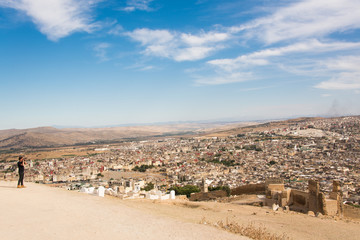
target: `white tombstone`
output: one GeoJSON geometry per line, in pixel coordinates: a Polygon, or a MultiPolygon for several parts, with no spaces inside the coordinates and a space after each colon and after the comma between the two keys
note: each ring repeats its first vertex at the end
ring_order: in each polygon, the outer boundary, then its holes
{"type": "Polygon", "coordinates": [[[159,196],[157,195],[150,194],[149,198],[152,200],[160,199],[159,198],[159,196]]]}
{"type": "Polygon", "coordinates": [[[134,190],[134,192],[139,192],[141,190],[140,185],[135,185],[134,190]]]}
{"type": "Polygon", "coordinates": [[[86,189],[88,190],[87,193],[92,194],[94,193],[95,188],[94,187],[90,187],[86,189]]]}
{"type": "Polygon", "coordinates": [[[161,196],[161,198],[159,199],[164,200],[169,200],[170,198],[170,194],[168,194],[161,196]]]}
{"type": "Polygon", "coordinates": [[[170,192],[170,199],[173,199],[171,200],[175,199],[175,192],[176,191],[172,190],[170,192]]]}
{"type": "Polygon", "coordinates": [[[162,196],[162,192],[161,191],[157,191],[158,198],[161,199],[162,196]]]}
{"type": "Polygon", "coordinates": [[[105,193],[105,188],[102,186],[101,185],[98,189],[98,196],[100,197],[104,197],[105,193]]]}

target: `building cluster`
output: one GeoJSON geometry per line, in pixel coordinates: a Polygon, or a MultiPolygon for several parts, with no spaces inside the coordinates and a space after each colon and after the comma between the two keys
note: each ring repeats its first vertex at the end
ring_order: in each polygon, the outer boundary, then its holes
{"type": "MultiPolygon", "coordinates": [[[[286,127],[268,128],[253,128],[238,134],[222,137],[210,137],[206,136],[194,137],[154,139],[145,141],[132,141],[114,145],[109,145],[95,149],[99,153],[83,157],[66,157],[57,159],[37,160],[31,161],[26,171],[26,180],[45,183],[57,183],[61,182],[80,186],[85,183],[93,185],[106,185],[116,187],[126,186],[122,185],[124,180],[129,181],[129,179],[111,179],[104,182],[103,175],[107,171],[128,172],[143,170],[145,174],[140,178],[133,178],[132,181],[147,183],[152,182],[156,188],[166,190],[173,186],[200,185],[203,178],[208,186],[227,186],[234,188],[243,185],[263,182],[268,178],[280,178],[284,179],[285,186],[300,190],[306,190],[309,179],[317,179],[323,192],[331,193],[333,180],[340,180],[345,198],[360,195],[360,117],[353,117],[331,118],[314,120],[314,119],[290,122],[286,127]]],[[[5,179],[16,179],[15,162],[4,162],[0,163],[0,178],[5,179]]]]}

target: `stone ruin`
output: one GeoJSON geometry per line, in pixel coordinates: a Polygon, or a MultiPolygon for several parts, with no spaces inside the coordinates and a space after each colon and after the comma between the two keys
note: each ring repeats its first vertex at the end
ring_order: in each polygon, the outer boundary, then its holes
{"type": "Polygon", "coordinates": [[[273,207],[274,210],[280,207],[291,210],[306,213],[317,215],[319,214],[343,217],[343,204],[342,193],[339,181],[333,181],[333,190],[328,198],[320,190],[319,182],[315,180],[309,180],[308,184],[308,191],[301,191],[289,188],[285,189],[283,179],[267,179],[265,183],[265,200],[264,205],[273,207]]]}

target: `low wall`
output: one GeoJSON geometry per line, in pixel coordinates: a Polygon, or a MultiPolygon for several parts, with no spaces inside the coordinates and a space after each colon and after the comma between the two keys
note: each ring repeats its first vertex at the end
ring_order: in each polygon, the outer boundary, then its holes
{"type": "Polygon", "coordinates": [[[192,193],[189,199],[191,201],[206,201],[213,200],[219,198],[226,197],[227,195],[226,191],[221,190],[218,190],[214,191],[206,192],[192,193]]]}
{"type": "Polygon", "coordinates": [[[232,189],[231,190],[231,195],[235,195],[250,194],[265,194],[265,184],[263,183],[259,184],[251,184],[242,186],[232,189]]]}
{"type": "Polygon", "coordinates": [[[358,208],[345,204],[343,206],[343,216],[347,218],[358,219],[360,219],[360,208],[358,208]]]}

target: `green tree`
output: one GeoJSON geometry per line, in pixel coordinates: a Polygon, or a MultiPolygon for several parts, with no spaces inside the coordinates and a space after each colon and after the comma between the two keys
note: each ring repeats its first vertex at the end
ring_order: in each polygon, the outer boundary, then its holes
{"type": "Polygon", "coordinates": [[[149,191],[153,189],[154,189],[154,185],[151,181],[150,183],[146,183],[148,184],[141,190],[149,191]]]}
{"type": "Polygon", "coordinates": [[[140,166],[136,166],[132,169],[133,171],[146,172],[147,169],[150,169],[154,167],[153,165],[142,165],[139,167],[140,166]]]}
{"type": "Polygon", "coordinates": [[[187,185],[183,187],[177,186],[173,186],[175,187],[170,188],[170,190],[174,190],[176,195],[187,195],[185,196],[190,197],[191,193],[198,192],[200,192],[200,188],[198,186],[192,185],[187,185]]]}

